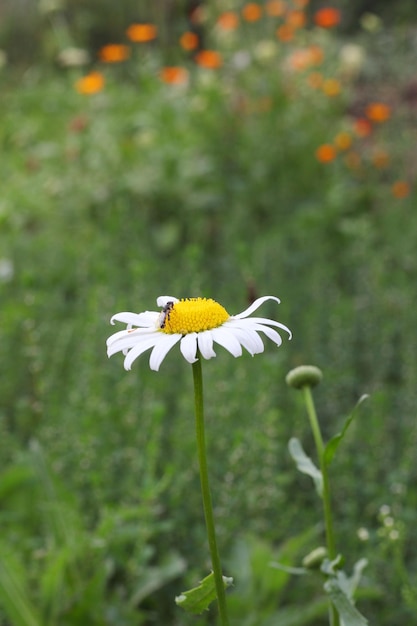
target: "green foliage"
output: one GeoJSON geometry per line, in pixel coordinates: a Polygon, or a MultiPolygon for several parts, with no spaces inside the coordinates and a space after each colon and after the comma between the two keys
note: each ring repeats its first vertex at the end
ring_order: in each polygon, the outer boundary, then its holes
{"type": "MultiPolygon", "coordinates": [[[[189,590],[182,592],[175,600],[177,605],[186,611],[192,614],[200,614],[207,610],[210,604],[215,601],[217,596],[214,577],[214,573],[212,572],[202,580],[201,580],[199,585],[189,590]]],[[[223,580],[225,589],[233,584],[233,578],[223,576],[223,580]]]]}
{"type": "MultiPolygon", "coordinates": [[[[295,475],[285,442],[295,433],[311,456],[308,429],[283,381],[289,368],[314,360],[324,371],[328,388],[321,402],[325,439],[340,429],[345,446],[331,464],[339,482],[334,502],[347,557],[362,548],[368,559],[367,577],[381,592],[363,599],[363,613],[380,626],[411,623],[417,604],[409,572],[416,570],[415,489],[415,323],[416,277],[414,191],[402,200],[391,195],[391,184],[400,178],[412,182],[412,137],[408,130],[412,112],[404,95],[413,66],[411,40],[403,30],[360,37],[366,57],[358,78],[346,77],[338,61],[342,43],[328,33],[302,29],[293,43],[285,46],[272,37],[274,28],[263,21],[261,26],[245,24],[232,40],[219,38],[216,29],[207,27],[225,60],[217,74],[197,67],[180,55],[165,58],[160,48],[137,49],[127,65],[93,65],[105,75],[105,89],[90,97],[73,89],[84,69],[49,70],[35,66],[18,76],[1,69],[1,113],[0,293],[0,527],[4,551],[0,626],[30,618],[48,626],[167,624],[186,626],[195,622],[175,606],[174,598],[207,571],[203,520],[198,485],[192,412],[190,367],[172,351],[157,374],[149,371],[145,355],[127,374],[116,357],[108,363],[104,351],[111,315],[117,311],[154,309],[158,294],[214,296],[233,315],[259,294],[277,294],[282,306],[263,310],[288,324],[295,338],[278,352],[267,346],[263,355],[234,360],[219,349],[217,359],[204,364],[209,452],[215,460],[212,482],[220,540],[237,585],[228,592],[236,623],[257,626],[256,616],[265,606],[264,624],[319,624],[325,611],[320,587],[305,577],[307,603],[301,611],[299,590],[289,583],[289,574],[268,569],[289,536],[299,540],[301,531],[316,524],[316,498],[295,475]],[[290,70],[290,54],[315,42],[324,49],[323,77],[341,80],[342,95],[332,99],[307,84],[308,73],[290,70]],[[354,134],[351,112],[386,94],[387,89],[393,117],[363,139],[354,134]],[[353,161],[341,150],[333,163],[320,163],[314,158],[317,146],[332,141],[342,131],[351,134],[353,161]],[[190,75],[186,85],[166,85],[157,77],[164,61],[185,63],[190,75]],[[364,390],[372,395],[362,418],[345,427],[337,419],[364,390]],[[376,170],[371,159],[378,148],[390,153],[391,166],[376,170]],[[381,505],[390,504],[395,528],[378,518],[381,505]],[[244,523],[249,537],[239,548],[232,541],[244,523]],[[360,545],[354,531],[367,530],[360,545]],[[396,576],[385,564],[392,559],[396,576]]],[[[285,560],[289,568],[297,565],[298,547],[285,560]]]]}
{"type": "Polygon", "coordinates": [[[307,456],[300,442],[297,438],[291,438],[288,445],[289,451],[296,464],[298,470],[303,473],[310,476],[313,480],[316,490],[320,497],[322,497],[323,491],[323,478],[321,472],[312,461],[310,457],[307,456]]]}

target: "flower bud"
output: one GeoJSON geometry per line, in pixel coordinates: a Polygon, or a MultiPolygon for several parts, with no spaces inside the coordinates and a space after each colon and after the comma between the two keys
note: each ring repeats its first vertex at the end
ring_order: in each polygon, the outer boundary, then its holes
{"type": "Polygon", "coordinates": [[[291,370],[288,373],[285,380],[288,385],[295,388],[300,389],[306,386],[313,387],[319,384],[323,376],[321,371],[318,367],[310,365],[302,365],[291,370]]]}
{"type": "Polygon", "coordinates": [[[320,546],[312,551],[303,558],[302,563],[303,567],[307,569],[319,569],[323,561],[327,556],[327,550],[324,546],[320,546]]]}

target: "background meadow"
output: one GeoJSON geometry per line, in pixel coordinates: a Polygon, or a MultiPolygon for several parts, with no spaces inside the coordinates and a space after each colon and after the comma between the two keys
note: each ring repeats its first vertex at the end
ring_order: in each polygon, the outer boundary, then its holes
{"type": "Polygon", "coordinates": [[[344,417],[363,393],[371,394],[334,461],[333,485],[337,540],[349,568],[361,555],[369,559],[357,604],[373,625],[409,624],[416,612],[416,414],[415,303],[417,295],[416,142],[416,95],[417,15],[413,2],[336,2],[331,5],[295,0],[261,2],[62,2],[5,2],[0,14],[0,143],[2,150],[0,209],[0,626],[165,625],[214,624],[213,613],[191,618],[175,606],[174,597],[206,575],[209,568],[196,462],[191,367],[173,350],[157,373],[149,371],[146,355],[126,374],[118,357],[107,360],[104,342],[114,329],[108,322],[114,312],[154,310],[158,294],[214,297],[232,314],[243,310],[256,296],[279,295],[282,305],[265,304],[261,312],[290,326],[294,339],[253,359],[248,355],[236,360],[219,348],[217,358],[203,364],[214,503],[226,573],[236,578],[229,596],[233,624],[252,626],[322,624],[327,612],[320,579],[296,578],[268,566],[273,559],[297,567],[305,555],[323,541],[319,507],[308,478],[297,474],[287,449],[288,438],[296,435],[314,457],[314,448],[300,396],[284,384],[288,369],[309,362],[322,368],[325,378],[314,394],[326,439],[341,429],[344,417]]]}

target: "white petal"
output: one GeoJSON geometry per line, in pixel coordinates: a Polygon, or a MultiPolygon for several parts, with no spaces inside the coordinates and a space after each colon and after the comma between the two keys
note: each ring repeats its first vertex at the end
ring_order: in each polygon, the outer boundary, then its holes
{"type": "Polygon", "coordinates": [[[240,343],[252,356],[255,354],[262,353],[264,350],[264,345],[260,337],[255,330],[251,329],[244,329],[237,327],[232,331],[240,343]]]}
{"type": "Polygon", "coordinates": [[[149,363],[151,370],[158,371],[161,364],[167,354],[174,345],[181,339],[182,335],[180,334],[168,334],[162,333],[163,337],[155,346],[151,354],[149,363]]]}
{"type": "Polygon", "coordinates": [[[197,361],[196,355],[197,351],[197,333],[190,333],[185,335],[182,339],[180,344],[180,348],[181,352],[184,357],[189,363],[193,363],[197,361]]]}
{"type": "Polygon", "coordinates": [[[138,314],[130,312],[123,312],[113,315],[111,319],[111,324],[113,324],[117,321],[121,322],[135,326],[145,327],[155,325],[158,318],[159,314],[158,312],[151,311],[147,311],[138,314]]]}
{"type": "Polygon", "coordinates": [[[223,327],[219,327],[211,330],[212,336],[214,341],[218,343],[231,353],[234,357],[238,357],[242,355],[242,349],[240,344],[237,338],[228,330],[223,327]]]}
{"type": "Polygon", "coordinates": [[[260,332],[262,332],[278,346],[282,345],[282,339],[280,335],[276,331],[269,327],[264,325],[256,325],[256,330],[260,332]]]}
{"type": "Polygon", "coordinates": [[[133,362],[144,352],[149,349],[156,345],[161,339],[160,334],[155,333],[146,338],[141,341],[132,347],[125,358],[124,363],[124,367],[126,370],[130,370],[133,362]]]}
{"type": "Polygon", "coordinates": [[[163,307],[169,302],[173,302],[175,303],[179,301],[177,298],[170,296],[159,296],[157,299],[157,304],[159,307],[163,307]]]}
{"type": "Polygon", "coordinates": [[[151,336],[155,336],[155,340],[157,338],[159,333],[153,329],[136,329],[133,331],[120,331],[109,337],[107,341],[108,355],[111,356],[117,352],[134,346],[144,340],[146,340],[151,336]]]}
{"type": "Polygon", "coordinates": [[[273,296],[263,296],[254,301],[247,309],[240,313],[231,317],[233,318],[240,319],[248,317],[251,313],[260,307],[265,301],[270,300],[274,300],[278,303],[280,303],[280,301],[277,297],[273,296]]]}
{"type": "Polygon", "coordinates": [[[206,359],[210,359],[216,356],[216,354],[213,348],[213,339],[211,331],[205,331],[198,333],[197,342],[198,340],[198,347],[200,351],[202,356],[206,359]]]}
{"type": "MultiPolygon", "coordinates": [[[[242,328],[247,327],[252,328],[252,323],[266,325],[270,326],[274,326],[281,329],[286,331],[289,335],[290,340],[292,338],[292,334],[289,328],[283,324],[274,320],[268,318],[264,318],[252,317],[241,321],[243,322],[242,328]]],[[[233,323],[233,318],[229,318],[231,319],[224,323],[225,327],[229,323],[233,323]]]]}

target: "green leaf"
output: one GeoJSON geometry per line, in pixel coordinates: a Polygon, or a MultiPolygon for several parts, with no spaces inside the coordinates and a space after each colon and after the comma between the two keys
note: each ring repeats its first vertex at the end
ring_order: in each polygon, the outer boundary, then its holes
{"type": "Polygon", "coordinates": [[[343,626],[367,626],[368,620],[359,612],[343,589],[339,581],[335,578],[331,578],[323,585],[326,592],[330,597],[338,612],[342,621],[343,626]]]}
{"type": "MultiPolygon", "coordinates": [[[[208,608],[208,607],[217,597],[214,578],[214,573],[212,572],[207,577],[202,580],[198,586],[188,591],[182,592],[180,596],[177,596],[175,600],[177,605],[181,607],[188,612],[194,614],[199,614],[208,608]]],[[[233,584],[233,578],[223,576],[223,580],[225,589],[233,584]]]]}
{"type": "Polygon", "coordinates": [[[1,548],[0,571],[0,604],[11,623],[15,626],[40,626],[41,622],[34,608],[31,603],[26,587],[27,582],[17,569],[1,548]]]}
{"type": "Polygon", "coordinates": [[[346,419],[342,431],[331,438],[325,447],[324,454],[324,461],[328,466],[331,463],[338,447],[345,435],[349,427],[353,420],[356,416],[357,410],[362,403],[369,397],[366,393],[360,397],[360,398],[355,406],[352,411],[346,419]]]}
{"type": "Polygon", "coordinates": [[[322,497],[323,485],[322,473],[314,464],[304,451],[300,442],[297,438],[291,438],[288,445],[289,451],[296,464],[299,471],[310,476],[313,480],[317,491],[320,497],[322,497]]]}

